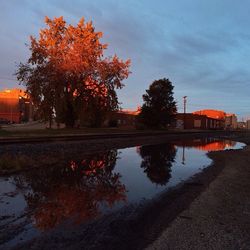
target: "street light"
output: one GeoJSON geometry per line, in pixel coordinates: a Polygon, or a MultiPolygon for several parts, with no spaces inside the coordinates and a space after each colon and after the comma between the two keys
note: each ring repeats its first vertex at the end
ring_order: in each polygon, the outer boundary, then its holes
{"type": "Polygon", "coordinates": [[[185,96],[183,97],[184,107],[184,115],[186,112],[186,108],[187,98],[186,100],[187,96],[185,96]]]}
{"type": "Polygon", "coordinates": [[[184,119],[184,125],[183,123],[184,130],[186,127],[186,110],[187,96],[185,96],[183,97],[184,111],[184,117],[183,121],[184,119]]]}

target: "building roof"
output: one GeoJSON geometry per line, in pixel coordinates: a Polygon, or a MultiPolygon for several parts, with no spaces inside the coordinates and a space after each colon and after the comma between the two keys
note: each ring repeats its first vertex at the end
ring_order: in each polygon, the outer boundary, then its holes
{"type": "Polygon", "coordinates": [[[137,110],[125,109],[123,109],[117,112],[119,113],[131,115],[138,115],[140,112],[141,108],[139,107],[138,106],[137,110]]]}
{"type": "Polygon", "coordinates": [[[16,89],[7,89],[0,91],[0,98],[3,99],[19,99],[20,97],[27,98],[27,94],[23,91],[25,90],[14,88],[16,89]]]}
{"type": "Polygon", "coordinates": [[[193,114],[205,115],[210,118],[217,119],[225,119],[226,115],[226,112],[219,110],[205,109],[207,110],[201,110],[193,112],[193,114]]]}

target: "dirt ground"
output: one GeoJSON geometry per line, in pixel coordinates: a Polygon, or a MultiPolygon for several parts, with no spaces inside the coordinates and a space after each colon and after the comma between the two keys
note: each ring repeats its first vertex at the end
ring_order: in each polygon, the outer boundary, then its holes
{"type": "Polygon", "coordinates": [[[146,248],[149,249],[205,249],[250,249],[250,158],[249,135],[240,136],[236,139],[249,144],[242,150],[233,150],[221,152],[213,152],[208,155],[213,159],[215,165],[223,165],[222,171],[215,180],[211,182],[205,191],[199,196],[181,213],[177,216],[161,234],[156,241],[146,248]]]}
{"type": "MultiPolygon", "coordinates": [[[[107,218],[93,222],[95,225],[80,226],[71,230],[56,230],[13,248],[14,249],[146,249],[250,249],[250,197],[249,193],[250,187],[250,146],[247,145],[244,149],[213,152],[208,155],[214,160],[213,165],[196,176],[190,181],[152,201],[147,202],[139,207],[128,206],[117,213],[112,214],[107,218]]],[[[81,146],[84,153],[113,148],[133,146],[143,144],[150,144],[179,138],[174,136],[153,137],[100,140],[84,142],[81,146]]],[[[223,133],[217,136],[243,142],[250,145],[250,134],[246,133],[223,133]]],[[[27,152],[43,150],[46,155],[46,147],[38,144],[25,147],[27,152]]],[[[22,151],[22,146],[10,145],[8,151],[22,151]]],[[[58,143],[53,143],[48,147],[48,151],[58,148],[58,143]]],[[[72,142],[71,147],[73,152],[75,147],[79,147],[79,142],[72,142]]],[[[193,138],[195,135],[181,135],[181,137],[193,138]]],[[[61,144],[60,148],[63,156],[63,145],[61,144]]],[[[196,135],[197,137],[206,135],[196,135]]]]}

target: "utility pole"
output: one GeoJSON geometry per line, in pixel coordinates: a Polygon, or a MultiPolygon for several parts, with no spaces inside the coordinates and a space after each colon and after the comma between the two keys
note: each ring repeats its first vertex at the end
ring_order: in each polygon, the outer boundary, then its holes
{"type": "Polygon", "coordinates": [[[186,126],[186,110],[187,96],[185,96],[183,97],[184,111],[184,120],[183,118],[184,122],[184,125],[183,126],[185,130],[186,126]]]}

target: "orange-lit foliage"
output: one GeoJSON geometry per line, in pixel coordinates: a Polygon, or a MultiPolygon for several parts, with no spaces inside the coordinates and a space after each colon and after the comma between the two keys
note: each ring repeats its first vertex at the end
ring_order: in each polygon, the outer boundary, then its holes
{"type": "Polygon", "coordinates": [[[105,205],[112,207],[117,202],[126,202],[126,188],[120,181],[120,175],[112,172],[116,159],[116,155],[115,151],[111,151],[106,154],[98,155],[91,159],[87,158],[78,163],[74,161],[71,161],[67,168],[58,172],[57,176],[52,173],[53,179],[50,175],[48,183],[41,175],[39,178],[46,182],[47,188],[40,187],[37,183],[33,185],[33,194],[27,195],[27,201],[30,207],[35,208],[34,218],[35,224],[39,229],[44,230],[52,228],[66,220],[71,219],[77,223],[81,223],[101,215],[101,206],[105,205]]]}
{"type": "Polygon", "coordinates": [[[67,25],[63,17],[55,18],[53,20],[46,17],[45,21],[47,28],[40,30],[40,34],[38,39],[31,36],[31,45],[30,49],[32,53],[27,65],[21,64],[17,73],[18,79],[26,85],[34,100],[37,104],[41,108],[52,115],[54,108],[56,111],[56,116],[68,125],[74,125],[74,121],[78,119],[83,110],[95,112],[94,107],[101,111],[99,115],[103,114],[110,110],[118,109],[118,102],[115,89],[124,87],[122,81],[128,77],[129,73],[130,60],[124,61],[119,59],[116,55],[112,57],[104,57],[104,51],[108,46],[100,41],[102,36],[102,32],[96,32],[91,22],[85,22],[83,17],[76,26],[71,25],[67,25]]]}

